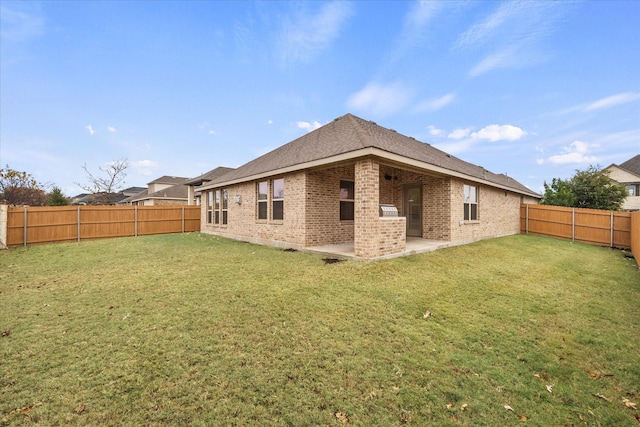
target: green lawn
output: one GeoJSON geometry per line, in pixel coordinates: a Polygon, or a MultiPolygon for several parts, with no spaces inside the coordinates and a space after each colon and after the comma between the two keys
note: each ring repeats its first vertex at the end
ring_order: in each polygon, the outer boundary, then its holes
{"type": "Polygon", "coordinates": [[[370,263],[349,261],[326,265],[319,255],[279,250],[193,233],[46,245],[0,251],[0,425],[347,425],[539,425],[638,426],[640,415],[640,276],[635,262],[619,251],[540,237],[519,235],[441,250],[432,253],[370,263]]]}

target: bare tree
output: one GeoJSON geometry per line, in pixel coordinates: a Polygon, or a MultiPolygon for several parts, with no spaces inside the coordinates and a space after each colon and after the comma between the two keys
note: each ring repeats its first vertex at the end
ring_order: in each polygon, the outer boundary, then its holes
{"type": "Polygon", "coordinates": [[[76,183],[79,187],[95,196],[95,203],[102,204],[111,204],[113,199],[113,195],[121,190],[126,178],[126,170],[129,165],[126,159],[123,159],[110,162],[104,167],[99,167],[101,174],[95,174],[90,171],[85,163],[82,167],[85,171],[87,175],[87,184],[76,183]]]}

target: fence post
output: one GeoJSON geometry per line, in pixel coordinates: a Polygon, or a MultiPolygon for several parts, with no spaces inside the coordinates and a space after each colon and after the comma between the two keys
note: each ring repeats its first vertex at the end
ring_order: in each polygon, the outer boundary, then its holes
{"type": "Polygon", "coordinates": [[[7,249],[8,229],[8,205],[0,204],[0,249],[7,249]]]}
{"type": "Polygon", "coordinates": [[[614,214],[612,210],[610,213],[610,247],[613,247],[614,241],[614,214]]]}
{"type": "Polygon", "coordinates": [[[182,233],[186,232],[185,231],[185,209],[183,205],[182,207],[182,233]]]}
{"type": "Polygon", "coordinates": [[[526,207],[526,211],[525,226],[526,234],[529,234],[529,205],[527,202],[526,207]]]}
{"type": "Polygon", "coordinates": [[[27,208],[25,205],[24,210],[24,221],[23,240],[23,246],[27,247],[27,208]]]}
{"type": "Polygon", "coordinates": [[[575,242],[575,208],[572,208],[572,242],[575,242]]]}
{"type": "Polygon", "coordinates": [[[77,241],[80,242],[81,238],[81,222],[80,209],[80,205],[78,205],[77,210],[77,241]]]}
{"type": "Polygon", "coordinates": [[[137,237],[138,235],[138,204],[134,205],[134,236],[137,237]]]}

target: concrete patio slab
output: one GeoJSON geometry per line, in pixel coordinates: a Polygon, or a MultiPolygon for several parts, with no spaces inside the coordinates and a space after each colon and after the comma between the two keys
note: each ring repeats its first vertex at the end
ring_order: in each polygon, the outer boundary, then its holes
{"type": "MultiPolygon", "coordinates": [[[[386,259],[422,253],[434,251],[441,248],[452,246],[451,242],[440,241],[409,237],[406,241],[406,246],[405,251],[377,258],[375,259],[386,259]]],[[[351,259],[355,259],[354,242],[348,242],[348,243],[307,247],[304,249],[309,251],[321,253],[341,258],[351,259]]]]}

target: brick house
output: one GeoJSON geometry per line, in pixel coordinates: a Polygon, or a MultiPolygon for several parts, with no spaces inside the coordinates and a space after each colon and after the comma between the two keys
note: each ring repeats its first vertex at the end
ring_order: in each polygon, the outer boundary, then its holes
{"type": "Polygon", "coordinates": [[[346,114],[330,123],[270,152],[199,187],[202,197],[201,231],[249,242],[301,249],[348,243],[353,244],[353,255],[360,259],[373,259],[403,254],[407,247],[407,239],[421,239],[453,244],[518,233],[520,225],[519,208],[521,203],[538,203],[541,196],[506,175],[492,173],[479,166],[470,164],[424,143],[350,114],[346,114]],[[398,211],[398,216],[381,216],[381,205],[390,205],[398,211]]]}
{"type": "Polygon", "coordinates": [[[609,177],[626,187],[628,195],[623,204],[622,209],[626,211],[636,211],[640,210],[640,154],[639,154],[624,162],[619,165],[613,164],[604,169],[609,172],[609,177]]]}
{"type": "Polygon", "coordinates": [[[125,205],[152,206],[163,206],[186,205],[190,204],[188,199],[189,195],[189,188],[187,184],[188,178],[184,177],[167,176],[163,176],[148,183],[148,187],[142,191],[118,202],[118,204],[125,205]]]}

